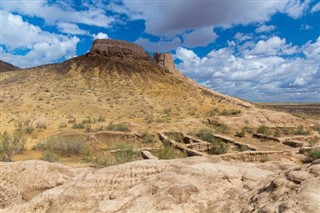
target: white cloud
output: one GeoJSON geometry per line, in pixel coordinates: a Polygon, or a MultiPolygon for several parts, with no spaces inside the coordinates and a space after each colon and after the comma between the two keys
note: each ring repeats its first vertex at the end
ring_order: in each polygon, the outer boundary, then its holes
{"type": "Polygon", "coordinates": [[[264,25],[264,24],[260,26],[254,31],[258,33],[268,32],[272,31],[276,29],[276,26],[272,25],[264,25]]]}
{"type": "Polygon", "coordinates": [[[237,32],[234,37],[235,39],[241,42],[244,41],[249,40],[253,38],[252,35],[248,35],[238,32],[237,32]]]}
{"type": "Polygon", "coordinates": [[[217,38],[218,37],[211,27],[206,27],[196,30],[195,30],[189,33],[184,34],[183,37],[184,43],[183,41],[183,46],[191,48],[201,46],[205,46],[209,44],[210,43],[214,42],[217,38]]]}
{"type": "Polygon", "coordinates": [[[2,34],[2,39],[0,44],[5,45],[8,51],[3,51],[2,54],[3,60],[21,67],[27,67],[39,65],[47,63],[51,63],[59,59],[64,59],[72,57],[76,54],[76,46],[80,40],[76,37],[71,37],[44,31],[40,28],[22,20],[21,16],[12,14],[1,10],[2,14],[2,25],[3,29],[2,34]],[[27,52],[23,55],[14,54],[15,51],[20,51],[27,52]]]}
{"type": "Polygon", "coordinates": [[[314,13],[320,11],[320,2],[318,3],[312,7],[311,12],[314,13]]]}
{"type": "Polygon", "coordinates": [[[100,32],[98,34],[94,34],[93,37],[95,39],[108,39],[109,38],[107,34],[100,32]]]}
{"type": "Polygon", "coordinates": [[[297,47],[290,44],[286,44],[286,39],[282,39],[277,36],[273,36],[267,40],[262,40],[258,41],[256,45],[250,50],[245,50],[244,52],[245,54],[260,55],[280,55],[282,54],[291,55],[297,52],[297,47]]]}
{"type": "Polygon", "coordinates": [[[285,9],[285,12],[290,16],[295,19],[300,18],[304,13],[307,9],[310,3],[310,0],[303,0],[305,1],[299,0],[290,0],[292,1],[288,1],[288,3],[285,9]]]}
{"type": "Polygon", "coordinates": [[[150,41],[149,39],[145,38],[139,38],[134,42],[144,47],[145,49],[145,50],[153,52],[167,52],[173,50],[178,47],[181,43],[181,41],[179,38],[175,38],[172,40],[161,40],[157,42],[150,41]]]}
{"type": "Polygon", "coordinates": [[[36,1],[2,1],[2,8],[6,11],[11,12],[15,12],[32,17],[36,16],[44,19],[47,23],[51,24],[55,24],[57,22],[66,22],[83,24],[102,27],[106,28],[110,26],[113,21],[114,23],[115,18],[106,15],[104,9],[93,7],[90,5],[86,5],[85,9],[78,11],[74,9],[67,3],[59,2],[51,3],[45,0],[38,0],[36,1]]]}
{"type": "Polygon", "coordinates": [[[313,28],[314,27],[310,25],[303,23],[305,24],[300,25],[300,30],[309,30],[313,28]]]}
{"type": "Polygon", "coordinates": [[[87,35],[90,33],[84,30],[81,30],[78,26],[78,25],[70,23],[64,22],[59,22],[57,25],[60,32],[67,33],[67,34],[80,35],[87,35]]]}
{"type": "MultiPolygon", "coordinates": [[[[199,82],[205,82],[205,85],[221,92],[231,95],[236,96],[254,101],[295,101],[299,100],[304,101],[314,101],[315,97],[320,97],[320,84],[319,86],[320,70],[319,58],[320,52],[320,36],[316,42],[309,42],[302,47],[296,50],[301,54],[303,50],[307,57],[296,56],[288,58],[285,49],[291,46],[283,39],[274,38],[270,40],[278,44],[282,49],[277,49],[266,54],[254,54],[246,55],[245,51],[241,52],[234,51],[239,48],[232,46],[210,51],[205,57],[201,58],[191,50],[180,47],[176,49],[175,57],[183,62],[177,65],[178,69],[199,82]],[[283,54],[279,56],[279,52],[283,54]]],[[[258,41],[254,47],[258,46],[258,41]]]]}
{"type": "Polygon", "coordinates": [[[145,19],[146,32],[155,35],[166,36],[171,35],[176,35],[187,30],[195,30],[207,27],[221,26],[226,27],[236,24],[241,24],[245,25],[253,23],[263,22],[269,20],[271,16],[277,12],[281,12],[286,13],[292,17],[296,18],[302,15],[309,3],[309,1],[302,2],[295,0],[271,1],[238,1],[236,4],[232,1],[189,1],[186,3],[183,1],[138,1],[124,0],[123,5],[117,5],[118,11],[125,13],[132,19],[145,19]],[[119,7],[123,7],[123,9],[119,11],[119,7]]]}

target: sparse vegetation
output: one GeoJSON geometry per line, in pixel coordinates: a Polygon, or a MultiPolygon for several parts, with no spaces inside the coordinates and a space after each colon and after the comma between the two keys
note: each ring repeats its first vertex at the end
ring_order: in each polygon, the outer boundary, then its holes
{"type": "Polygon", "coordinates": [[[17,154],[22,153],[25,149],[26,138],[25,137],[25,133],[21,124],[20,124],[16,126],[16,128],[12,134],[7,133],[9,132],[5,132],[2,134],[0,134],[1,143],[0,146],[0,157],[2,161],[12,161],[13,154],[17,154]]]}
{"type": "Polygon", "coordinates": [[[74,129],[84,129],[85,127],[83,123],[74,123],[72,127],[74,129]]]}
{"type": "Polygon", "coordinates": [[[257,130],[257,133],[262,134],[269,136],[271,133],[270,129],[266,126],[264,125],[260,126],[259,126],[257,130]]]}
{"type": "Polygon", "coordinates": [[[81,155],[87,152],[88,150],[88,146],[86,140],[82,137],[61,136],[54,136],[56,137],[51,137],[46,139],[46,140],[39,142],[37,144],[34,148],[37,150],[45,151],[49,150],[56,154],[63,155],[61,156],[81,155]]]}
{"type": "Polygon", "coordinates": [[[41,159],[45,161],[52,162],[57,162],[59,159],[59,157],[50,150],[45,150],[43,153],[42,157],[41,159]]]}
{"type": "Polygon", "coordinates": [[[171,139],[177,142],[183,142],[183,138],[184,138],[182,133],[176,132],[169,132],[165,134],[171,139]]]}
{"type": "Polygon", "coordinates": [[[310,161],[314,161],[315,160],[320,159],[320,150],[313,150],[309,152],[308,156],[310,160],[310,161]]]}
{"type": "Polygon", "coordinates": [[[202,140],[210,142],[214,142],[216,138],[214,137],[213,132],[209,129],[202,129],[198,131],[196,135],[198,137],[202,140]]]}
{"type": "Polygon", "coordinates": [[[241,113],[241,110],[235,109],[223,109],[222,111],[218,108],[212,108],[208,113],[209,116],[213,116],[217,115],[222,116],[232,116],[237,115],[241,113]]]}
{"type": "Polygon", "coordinates": [[[241,137],[245,137],[246,132],[245,129],[240,130],[242,131],[236,132],[235,136],[238,137],[243,138],[241,137]]]}
{"type": "Polygon", "coordinates": [[[176,157],[175,151],[176,153],[176,151],[174,147],[170,146],[164,146],[163,148],[156,151],[153,153],[160,159],[175,159],[176,157]]]}
{"type": "Polygon", "coordinates": [[[128,126],[122,123],[118,124],[113,124],[112,122],[108,125],[107,129],[111,131],[118,131],[129,132],[130,130],[128,126]]]}
{"type": "Polygon", "coordinates": [[[105,116],[101,115],[99,115],[98,120],[97,118],[98,122],[105,122],[106,121],[105,116]]]}
{"type": "Polygon", "coordinates": [[[315,146],[318,142],[317,139],[314,138],[314,139],[309,140],[308,143],[310,147],[311,147],[315,146]]]}
{"type": "Polygon", "coordinates": [[[294,133],[296,135],[309,135],[310,133],[310,131],[305,128],[305,127],[301,125],[299,126],[298,127],[294,133]]]}
{"type": "Polygon", "coordinates": [[[144,134],[143,132],[142,139],[142,143],[145,144],[151,144],[156,143],[156,141],[154,137],[152,137],[154,136],[146,132],[144,134]]]}
{"type": "Polygon", "coordinates": [[[219,139],[214,139],[214,141],[210,142],[214,145],[212,147],[208,152],[209,154],[220,155],[218,154],[223,154],[227,153],[228,149],[229,149],[229,145],[223,142],[219,139]]]}
{"type": "Polygon", "coordinates": [[[212,127],[215,131],[216,132],[222,133],[224,134],[229,133],[229,127],[227,125],[217,121],[218,120],[212,120],[208,119],[208,123],[205,123],[210,127],[212,127]]]}

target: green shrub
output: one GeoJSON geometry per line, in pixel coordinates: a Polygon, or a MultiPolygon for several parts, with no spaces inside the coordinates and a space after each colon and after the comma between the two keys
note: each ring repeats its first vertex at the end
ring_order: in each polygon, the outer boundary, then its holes
{"type": "Polygon", "coordinates": [[[308,155],[312,161],[318,159],[320,159],[320,150],[313,150],[311,151],[310,151],[308,155]]]}
{"type": "Polygon", "coordinates": [[[177,142],[183,142],[183,140],[184,138],[182,133],[176,132],[169,132],[171,133],[166,133],[167,136],[171,139],[177,142]]]}
{"type": "Polygon", "coordinates": [[[308,141],[309,146],[312,147],[316,144],[318,143],[317,139],[312,139],[308,141]]]}
{"type": "Polygon", "coordinates": [[[224,133],[224,134],[229,132],[229,127],[225,124],[219,122],[215,120],[212,120],[208,119],[208,121],[207,125],[213,128],[214,128],[215,131],[220,133],[224,133]]]}
{"type": "Polygon", "coordinates": [[[310,131],[306,129],[305,128],[305,127],[301,125],[299,126],[298,126],[297,130],[293,133],[296,135],[309,135],[310,133],[310,131]]]}
{"type": "Polygon", "coordinates": [[[23,130],[23,126],[20,124],[16,126],[16,128],[12,134],[5,132],[2,134],[0,134],[0,154],[1,160],[6,161],[12,161],[12,158],[14,154],[22,153],[25,149],[26,138],[25,137],[25,131],[23,130]]]}
{"type": "Polygon", "coordinates": [[[106,121],[105,116],[99,115],[98,120],[97,118],[98,122],[105,122],[106,121]]]}
{"type": "Polygon", "coordinates": [[[72,127],[74,129],[84,129],[85,127],[83,123],[78,123],[80,124],[74,123],[72,127]]]}
{"type": "Polygon", "coordinates": [[[270,135],[271,133],[270,129],[268,127],[264,125],[260,126],[259,126],[257,130],[257,133],[266,135],[270,135]]]}
{"type": "Polygon", "coordinates": [[[281,132],[277,129],[274,133],[274,137],[280,137],[281,136],[281,132]]]}
{"type": "Polygon", "coordinates": [[[242,131],[236,132],[235,136],[238,137],[242,138],[243,136],[244,138],[246,133],[244,129],[240,130],[242,131]]]}
{"type": "Polygon", "coordinates": [[[93,157],[87,157],[86,161],[88,162],[92,162],[94,164],[98,167],[104,167],[114,165],[116,164],[116,162],[113,155],[109,153],[104,153],[106,152],[102,153],[101,152],[98,156],[91,158],[93,157]]]}
{"type": "Polygon", "coordinates": [[[50,150],[54,153],[59,154],[65,156],[76,155],[80,155],[86,153],[88,150],[88,146],[86,140],[82,137],[74,137],[54,136],[56,137],[51,137],[46,139],[45,141],[40,142],[39,141],[35,147],[35,149],[44,151],[46,150],[50,150]]]}
{"type": "Polygon", "coordinates": [[[147,144],[151,144],[156,143],[156,141],[154,137],[152,137],[154,136],[150,134],[146,132],[147,133],[143,133],[142,138],[142,143],[147,144]]]}
{"type": "Polygon", "coordinates": [[[67,127],[67,124],[65,123],[60,123],[59,125],[59,129],[60,127],[61,129],[67,127]]]}
{"type": "Polygon", "coordinates": [[[154,151],[154,154],[160,159],[172,159],[176,158],[176,151],[174,147],[170,146],[164,146],[163,148],[158,150],[154,151]]]}
{"type": "Polygon", "coordinates": [[[43,152],[42,157],[41,159],[45,161],[51,162],[55,162],[59,160],[58,156],[54,154],[51,150],[47,150],[43,152]]]}
{"type": "Polygon", "coordinates": [[[212,143],[213,145],[209,151],[207,152],[210,154],[218,155],[221,154],[227,153],[228,149],[229,149],[229,145],[225,143],[224,143],[220,140],[219,139],[215,139],[212,143]]]}
{"type": "Polygon", "coordinates": [[[228,109],[230,110],[224,109],[220,112],[219,111],[219,115],[224,116],[237,115],[241,113],[241,110],[233,109],[228,109]]]}
{"type": "Polygon", "coordinates": [[[119,164],[129,162],[134,160],[138,158],[138,153],[133,150],[133,146],[130,144],[125,143],[121,143],[116,147],[121,150],[115,153],[116,161],[119,164]]]}
{"type": "Polygon", "coordinates": [[[46,129],[47,127],[47,125],[43,122],[37,122],[36,124],[36,128],[39,129],[46,129]]]}
{"type": "Polygon", "coordinates": [[[122,123],[118,124],[113,124],[112,122],[108,125],[107,129],[111,131],[119,131],[128,132],[130,131],[129,127],[122,123]]]}
{"type": "Polygon", "coordinates": [[[241,152],[246,151],[251,149],[248,147],[248,146],[240,144],[237,148],[238,150],[239,151],[241,152]]]}
{"type": "Polygon", "coordinates": [[[203,129],[199,130],[197,134],[195,135],[202,140],[210,142],[214,142],[215,140],[215,138],[212,131],[208,129],[203,129]]]}

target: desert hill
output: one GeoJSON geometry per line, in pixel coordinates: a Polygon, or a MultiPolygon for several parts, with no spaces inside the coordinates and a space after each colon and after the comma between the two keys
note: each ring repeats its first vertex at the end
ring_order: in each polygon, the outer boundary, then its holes
{"type": "Polygon", "coordinates": [[[107,121],[130,122],[141,124],[155,124],[180,122],[189,118],[207,119],[215,115],[226,124],[237,124],[238,128],[246,124],[250,126],[256,126],[263,124],[270,126],[295,126],[306,122],[287,114],[259,109],[248,102],[212,91],[201,86],[183,75],[175,69],[171,54],[157,54],[152,58],[139,46],[125,42],[109,40],[96,40],[90,52],[86,54],[58,64],[47,65],[14,72],[1,73],[1,96],[2,118],[4,123],[8,123],[2,129],[12,128],[15,122],[22,119],[43,120],[49,129],[55,129],[59,124],[68,122],[68,118],[72,116],[78,119],[101,115],[106,117],[107,121]]]}
{"type": "Polygon", "coordinates": [[[20,70],[20,68],[6,62],[0,60],[0,72],[10,71],[19,70],[20,70]]]}
{"type": "Polygon", "coordinates": [[[0,148],[0,160],[13,162],[0,162],[1,173],[0,182],[0,212],[7,212],[282,212],[319,212],[319,184],[320,170],[319,166],[320,150],[319,141],[320,123],[316,120],[302,119],[286,113],[261,108],[255,104],[219,93],[205,88],[176,70],[172,55],[157,53],[152,57],[137,45],[122,41],[103,39],[94,41],[92,48],[87,54],[59,63],[24,69],[17,72],[0,72],[1,141],[0,148]]]}

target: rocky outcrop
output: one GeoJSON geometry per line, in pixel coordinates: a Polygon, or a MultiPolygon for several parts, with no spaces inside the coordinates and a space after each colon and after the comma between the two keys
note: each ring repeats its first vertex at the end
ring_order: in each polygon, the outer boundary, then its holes
{"type": "Polygon", "coordinates": [[[319,198],[320,194],[320,164],[315,164],[308,166],[299,166],[290,163],[273,161],[261,164],[218,161],[207,157],[191,157],[191,158],[172,160],[150,160],[138,161],[125,164],[98,169],[65,166],[57,163],[53,164],[41,161],[29,161],[9,163],[0,163],[1,172],[0,187],[1,212],[86,212],[176,212],[305,212],[319,212],[320,208],[319,198]]]}
{"type": "Polygon", "coordinates": [[[171,54],[169,53],[154,53],[154,59],[156,60],[157,64],[161,66],[166,68],[169,72],[173,72],[175,70],[175,66],[173,58],[171,54]]]}
{"type": "Polygon", "coordinates": [[[90,52],[93,53],[101,54],[106,56],[110,56],[125,57],[137,59],[146,59],[150,58],[149,54],[144,51],[143,47],[140,46],[136,44],[118,40],[106,39],[96,39],[93,43],[92,47],[90,52]]]}

